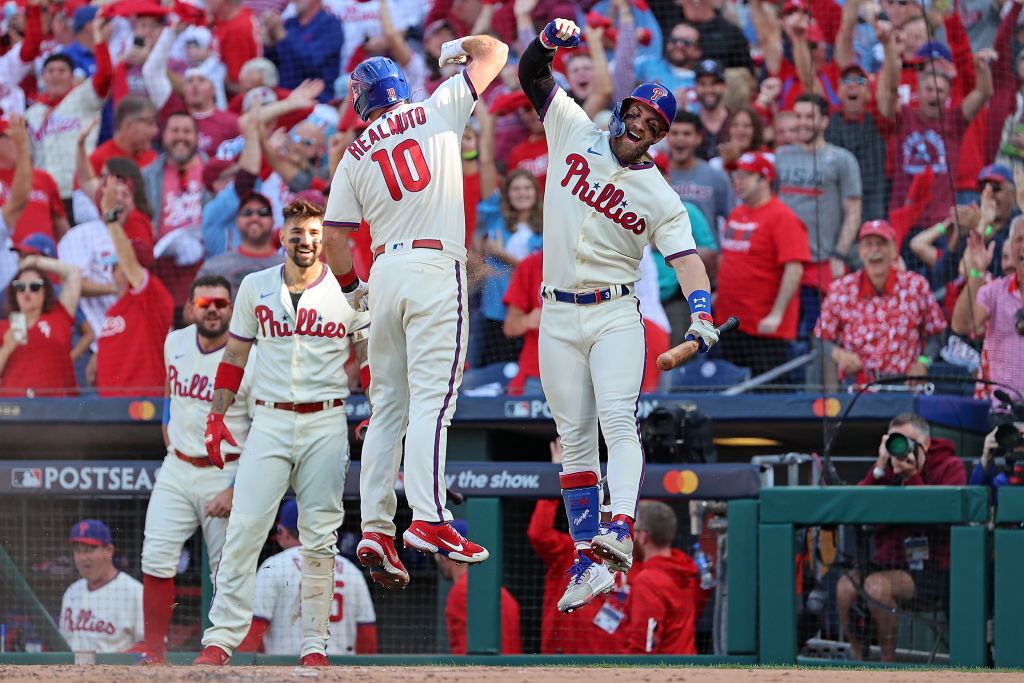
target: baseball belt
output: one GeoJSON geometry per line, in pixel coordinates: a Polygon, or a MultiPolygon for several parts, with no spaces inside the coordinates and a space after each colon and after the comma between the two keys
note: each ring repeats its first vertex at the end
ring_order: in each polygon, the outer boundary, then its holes
{"type": "MultiPolygon", "coordinates": [[[[191,457],[175,449],[174,452],[179,459],[195,467],[203,468],[212,466],[212,464],[206,456],[200,457],[191,457]]],[[[223,455],[225,464],[238,460],[241,455],[238,453],[231,453],[223,455]]]]}
{"type": "Polygon", "coordinates": [[[256,406],[263,406],[274,409],[281,410],[303,414],[319,412],[326,409],[344,405],[344,399],[337,398],[335,399],[308,403],[272,402],[260,400],[255,401],[256,406]]]}
{"type": "Polygon", "coordinates": [[[414,249],[421,248],[437,250],[443,250],[443,245],[440,239],[415,239],[410,242],[398,242],[378,246],[373,253],[374,260],[387,251],[401,251],[410,248],[414,249]]]}
{"type": "Polygon", "coordinates": [[[566,303],[571,303],[579,305],[589,305],[608,301],[629,295],[631,290],[627,285],[614,285],[605,288],[581,292],[562,290],[545,286],[541,288],[541,294],[545,299],[566,303]]]}

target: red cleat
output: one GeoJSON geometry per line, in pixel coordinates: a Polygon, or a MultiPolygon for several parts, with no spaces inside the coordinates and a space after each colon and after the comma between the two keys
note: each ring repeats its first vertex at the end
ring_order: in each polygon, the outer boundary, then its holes
{"type": "Polygon", "coordinates": [[[310,653],[301,657],[301,666],[306,667],[311,667],[330,666],[326,655],[319,653],[310,653]]]}
{"type": "Polygon", "coordinates": [[[357,555],[362,566],[370,568],[371,578],[386,588],[404,588],[409,582],[409,575],[399,558],[392,537],[376,532],[364,532],[362,539],[357,547],[357,555]]]}
{"type": "Polygon", "coordinates": [[[211,645],[205,647],[199,656],[193,661],[193,665],[226,666],[230,664],[231,659],[231,655],[218,646],[211,645]]]}
{"type": "Polygon", "coordinates": [[[438,524],[433,524],[423,521],[414,521],[407,531],[402,535],[405,545],[425,553],[438,553],[454,561],[470,564],[481,563],[489,557],[488,551],[483,547],[464,538],[450,523],[438,524]]]}

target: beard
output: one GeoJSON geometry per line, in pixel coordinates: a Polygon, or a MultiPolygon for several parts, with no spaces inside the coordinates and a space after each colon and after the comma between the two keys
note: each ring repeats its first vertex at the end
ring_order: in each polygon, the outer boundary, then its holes
{"type": "Polygon", "coordinates": [[[214,339],[224,335],[227,331],[229,326],[229,322],[218,316],[217,320],[217,324],[215,328],[211,329],[206,326],[207,319],[198,320],[196,325],[197,333],[201,336],[208,339],[214,339]]]}
{"type": "Polygon", "coordinates": [[[172,151],[167,151],[166,153],[167,159],[176,165],[183,166],[189,162],[197,153],[197,148],[192,148],[185,154],[177,154],[172,151]]]}
{"type": "Polygon", "coordinates": [[[308,268],[315,264],[319,255],[315,250],[309,253],[300,253],[297,248],[287,250],[288,258],[296,265],[302,268],[308,268]]]}
{"type": "Polygon", "coordinates": [[[611,139],[610,144],[612,150],[616,155],[621,163],[625,165],[631,165],[641,160],[648,151],[651,145],[642,143],[636,144],[630,141],[624,132],[622,135],[611,139]]]}

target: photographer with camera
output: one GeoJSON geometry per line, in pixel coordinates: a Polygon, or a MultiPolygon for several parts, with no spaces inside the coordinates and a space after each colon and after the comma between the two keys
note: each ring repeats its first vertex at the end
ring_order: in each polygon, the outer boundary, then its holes
{"type": "Polygon", "coordinates": [[[976,465],[969,480],[969,485],[983,485],[991,488],[993,506],[998,503],[998,488],[1008,485],[1024,485],[1024,426],[1020,423],[1012,424],[1004,423],[999,425],[986,436],[983,446],[982,456],[976,465]],[[995,466],[996,457],[1005,457],[1005,468],[1000,469],[995,466]]]}
{"type": "MultiPolygon", "coordinates": [[[[852,647],[854,659],[862,658],[861,635],[851,628],[851,610],[861,597],[867,601],[870,614],[877,627],[882,661],[894,661],[900,616],[893,611],[898,607],[911,610],[938,603],[948,612],[949,590],[949,529],[930,526],[878,525],[875,535],[875,553],[870,568],[852,571],[840,578],[836,591],[837,608],[842,626],[852,647]]],[[[953,441],[931,437],[928,423],[917,414],[905,413],[893,418],[879,445],[877,462],[858,485],[920,486],[925,485],[962,486],[966,484],[965,466],[956,455],[953,441]]]]}

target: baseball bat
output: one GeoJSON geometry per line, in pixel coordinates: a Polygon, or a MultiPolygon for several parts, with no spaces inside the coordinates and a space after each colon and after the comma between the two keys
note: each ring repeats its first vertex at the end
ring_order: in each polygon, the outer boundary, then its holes
{"type": "MultiPolygon", "coordinates": [[[[657,365],[663,371],[668,371],[674,369],[688,360],[696,354],[701,346],[699,340],[689,340],[668,350],[657,357],[657,365]]],[[[720,335],[724,332],[738,328],[740,323],[739,319],[735,316],[730,316],[726,322],[715,328],[720,335]]]]}

